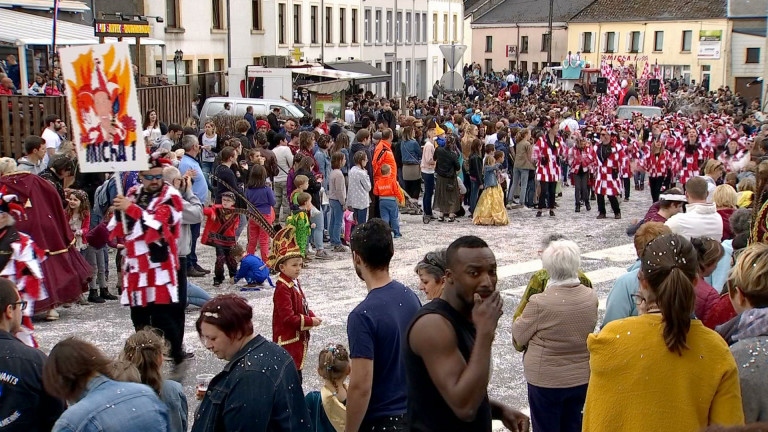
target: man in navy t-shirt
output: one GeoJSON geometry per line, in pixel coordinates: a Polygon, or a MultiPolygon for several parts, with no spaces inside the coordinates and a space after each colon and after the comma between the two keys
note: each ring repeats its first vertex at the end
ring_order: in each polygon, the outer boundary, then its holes
{"type": "Polygon", "coordinates": [[[415,293],[399,282],[392,280],[389,274],[389,266],[394,250],[391,229],[380,219],[373,219],[355,228],[350,241],[353,261],[357,275],[366,283],[368,295],[348,316],[347,330],[352,364],[348,391],[346,432],[406,431],[407,389],[405,369],[401,354],[401,347],[410,322],[421,305],[415,293]]]}

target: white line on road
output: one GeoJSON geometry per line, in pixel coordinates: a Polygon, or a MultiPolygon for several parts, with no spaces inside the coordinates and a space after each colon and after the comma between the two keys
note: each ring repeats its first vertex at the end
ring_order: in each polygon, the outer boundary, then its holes
{"type": "MultiPolygon", "coordinates": [[[[613,280],[626,273],[626,268],[620,267],[609,267],[601,269],[585,273],[585,274],[592,282],[594,284],[605,282],[613,280]]],[[[505,290],[502,291],[502,294],[519,296],[523,294],[527,286],[523,285],[518,287],[505,290]]]]}

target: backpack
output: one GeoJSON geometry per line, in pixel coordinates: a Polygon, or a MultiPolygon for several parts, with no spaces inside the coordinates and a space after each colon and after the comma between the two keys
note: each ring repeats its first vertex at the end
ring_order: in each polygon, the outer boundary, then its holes
{"type": "Polygon", "coordinates": [[[103,218],[107,210],[114,200],[114,196],[111,196],[110,189],[112,186],[116,187],[116,179],[113,175],[110,179],[98,186],[94,194],[94,202],[92,210],[94,214],[103,218]]]}

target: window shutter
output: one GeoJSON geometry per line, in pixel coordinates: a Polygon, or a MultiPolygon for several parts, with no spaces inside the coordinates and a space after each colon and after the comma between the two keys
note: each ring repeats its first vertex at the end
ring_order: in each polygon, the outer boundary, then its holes
{"type": "Polygon", "coordinates": [[[618,53],[618,51],[620,40],[620,32],[615,32],[615,34],[614,43],[612,48],[614,53],[618,53]]]}
{"type": "Polygon", "coordinates": [[[601,36],[601,51],[606,52],[610,51],[610,47],[607,46],[607,32],[603,32],[601,36]]]}
{"type": "Polygon", "coordinates": [[[639,34],[640,36],[639,47],[638,52],[641,53],[644,51],[644,33],[642,30],[639,34]]]}
{"type": "Polygon", "coordinates": [[[630,52],[632,51],[632,38],[633,32],[628,32],[627,36],[625,40],[625,51],[629,53],[630,52]]]}
{"type": "Polygon", "coordinates": [[[596,32],[591,32],[590,48],[590,52],[595,52],[595,46],[597,34],[596,32]]]}
{"type": "Polygon", "coordinates": [[[584,51],[585,33],[586,32],[580,32],[579,35],[579,41],[577,51],[582,52],[584,51]]]}

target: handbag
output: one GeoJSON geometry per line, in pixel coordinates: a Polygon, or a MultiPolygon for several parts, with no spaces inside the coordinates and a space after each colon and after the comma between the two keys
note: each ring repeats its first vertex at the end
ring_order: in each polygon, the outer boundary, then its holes
{"type": "Polygon", "coordinates": [[[416,164],[405,164],[402,169],[403,171],[403,179],[406,181],[412,181],[421,180],[421,174],[420,165],[416,164]]]}

